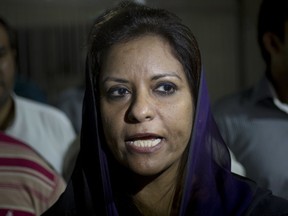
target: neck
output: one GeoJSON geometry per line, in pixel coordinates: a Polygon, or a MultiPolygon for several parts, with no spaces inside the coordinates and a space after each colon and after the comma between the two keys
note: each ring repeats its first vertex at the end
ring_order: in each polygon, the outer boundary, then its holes
{"type": "Polygon", "coordinates": [[[288,103],[288,75],[286,70],[282,70],[278,69],[278,70],[272,68],[270,72],[271,74],[270,79],[275,90],[279,100],[284,103],[288,103]]]}
{"type": "Polygon", "coordinates": [[[280,101],[284,103],[288,104],[288,81],[285,85],[283,84],[279,84],[276,86],[274,86],[275,90],[280,101]]]}
{"type": "Polygon", "coordinates": [[[0,130],[2,131],[6,129],[11,123],[14,117],[14,110],[13,101],[11,97],[9,97],[5,103],[0,107],[0,130]]]}
{"type": "Polygon", "coordinates": [[[140,183],[133,188],[129,187],[135,192],[132,192],[132,198],[133,202],[142,215],[146,216],[158,216],[175,215],[178,211],[178,207],[176,206],[178,202],[178,194],[176,194],[178,184],[179,180],[178,173],[180,163],[178,162],[171,166],[160,174],[153,176],[146,177],[133,174],[133,182],[140,183]],[[177,212],[172,212],[172,209],[177,212]]]}
{"type": "Polygon", "coordinates": [[[279,80],[279,79],[277,80],[273,79],[275,80],[271,80],[273,86],[277,95],[278,99],[283,103],[284,103],[288,104],[288,80],[282,79],[284,80],[279,80]]]}
{"type": "Polygon", "coordinates": [[[159,179],[155,179],[155,180],[146,185],[139,191],[135,194],[133,196],[133,200],[136,206],[140,212],[144,215],[156,215],[170,215],[170,213],[173,203],[173,198],[175,193],[176,183],[175,181],[167,182],[165,180],[165,182],[159,179]]]}

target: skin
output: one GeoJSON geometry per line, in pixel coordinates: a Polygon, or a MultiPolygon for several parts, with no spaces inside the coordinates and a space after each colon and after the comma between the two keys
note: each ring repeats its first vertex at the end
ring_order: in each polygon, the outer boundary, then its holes
{"type": "Polygon", "coordinates": [[[270,54],[271,60],[271,65],[270,70],[272,74],[272,76],[274,87],[280,100],[284,103],[288,103],[288,22],[287,20],[284,26],[284,40],[282,41],[274,34],[270,32],[265,33],[263,37],[263,42],[266,49],[270,54]]]}
{"type": "Polygon", "coordinates": [[[2,130],[6,128],[11,120],[13,115],[13,104],[11,96],[11,93],[13,90],[15,71],[15,51],[11,49],[9,40],[8,35],[3,26],[0,23],[0,129],[2,130]]]}
{"type": "MultiPolygon", "coordinates": [[[[123,165],[137,175],[144,177],[157,176],[133,197],[147,208],[152,208],[152,212],[156,210],[166,215],[170,208],[171,201],[174,192],[167,192],[169,188],[175,186],[177,173],[181,157],[189,141],[192,128],[194,111],[191,91],[181,63],[173,56],[169,43],[160,37],[153,35],[147,35],[119,44],[113,45],[106,55],[100,76],[100,107],[104,132],[108,146],[116,159],[123,165]],[[158,145],[151,147],[139,147],[134,143],[153,140],[158,145]],[[162,204],[157,201],[161,200],[162,204]]],[[[150,212],[146,214],[154,215],[150,212]]]]}

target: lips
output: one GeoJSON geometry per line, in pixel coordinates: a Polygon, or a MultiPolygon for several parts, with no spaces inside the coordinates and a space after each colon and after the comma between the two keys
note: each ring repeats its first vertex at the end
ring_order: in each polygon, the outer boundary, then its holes
{"type": "Polygon", "coordinates": [[[126,139],[125,142],[131,148],[139,150],[143,150],[148,151],[153,149],[159,144],[160,144],[163,139],[164,138],[154,134],[137,134],[126,139]]]}
{"type": "Polygon", "coordinates": [[[145,148],[149,148],[153,147],[157,145],[161,142],[162,139],[160,138],[157,138],[153,139],[137,140],[131,141],[127,141],[127,144],[132,145],[139,147],[145,148]]]}

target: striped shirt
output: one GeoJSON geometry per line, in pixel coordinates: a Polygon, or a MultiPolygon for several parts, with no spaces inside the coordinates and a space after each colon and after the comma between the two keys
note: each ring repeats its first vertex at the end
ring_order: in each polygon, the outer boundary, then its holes
{"type": "Polygon", "coordinates": [[[66,185],[62,177],[53,170],[43,158],[38,155],[31,147],[19,141],[0,132],[0,216],[32,216],[39,215],[42,213],[53,204],[64,190],[66,185]]]}

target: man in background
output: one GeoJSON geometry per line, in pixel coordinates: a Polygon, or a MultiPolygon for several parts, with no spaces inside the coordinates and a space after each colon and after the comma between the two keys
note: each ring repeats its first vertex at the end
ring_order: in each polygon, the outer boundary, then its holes
{"type": "Polygon", "coordinates": [[[237,160],[243,165],[246,171],[246,176],[254,180],[261,186],[271,189],[274,194],[288,199],[288,94],[288,0],[263,0],[260,8],[258,20],[258,41],[266,67],[265,73],[261,79],[254,87],[234,95],[228,96],[215,103],[214,110],[215,118],[224,139],[229,147],[235,155],[237,160]]]}
{"type": "Polygon", "coordinates": [[[16,95],[13,91],[14,82],[16,70],[16,58],[17,52],[15,35],[8,24],[4,20],[0,18],[0,130],[9,135],[29,145],[45,159],[54,170],[60,174],[63,174],[63,163],[65,155],[75,138],[75,133],[70,121],[64,113],[56,108],[21,97],[16,95]]]}
{"type": "Polygon", "coordinates": [[[11,216],[23,215],[30,216],[38,216],[54,204],[61,194],[65,189],[66,185],[62,177],[54,170],[50,166],[46,161],[29,146],[1,132],[0,133],[0,209],[0,215],[11,216]]]}

